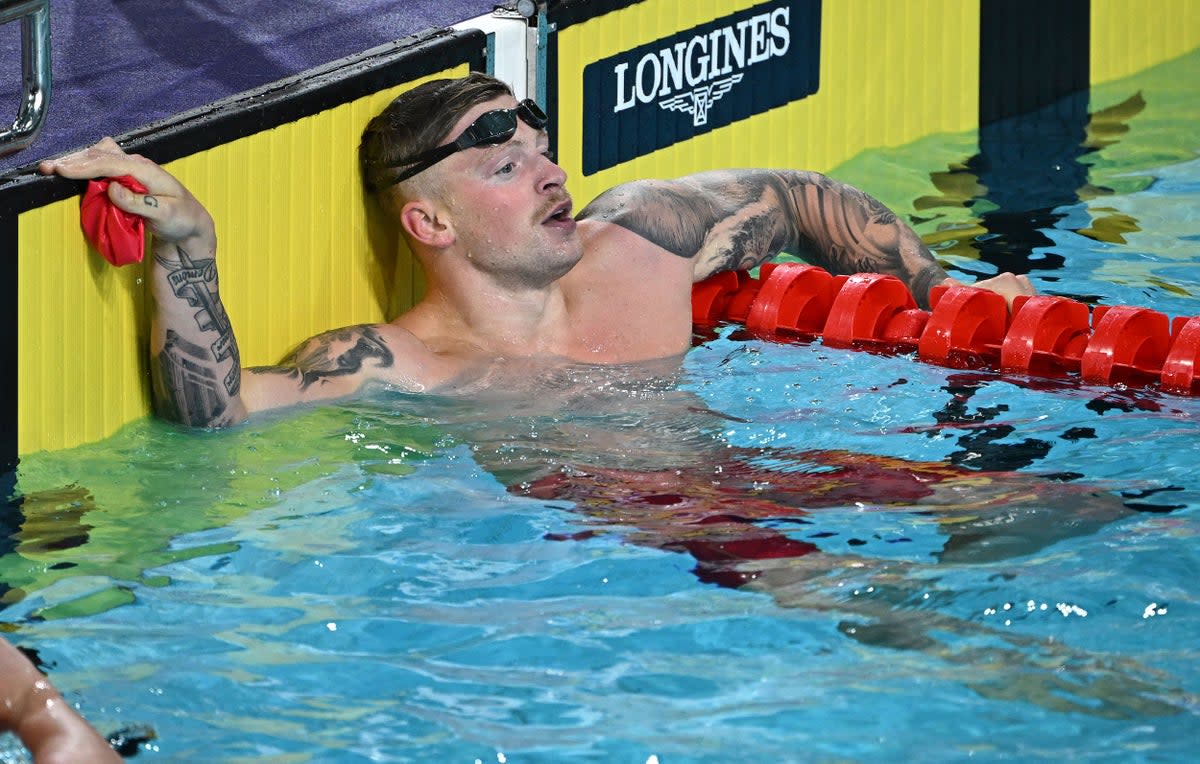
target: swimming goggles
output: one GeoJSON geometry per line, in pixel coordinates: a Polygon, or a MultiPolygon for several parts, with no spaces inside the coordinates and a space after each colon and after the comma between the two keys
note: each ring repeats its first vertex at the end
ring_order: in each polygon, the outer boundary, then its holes
{"type": "Polygon", "coordinates": [[[493,110],[480,115],[455,141],[398,161],[389,166],[394,167],[407,167],[392,182],[398,183],[412,177],[457,152],[481,145],[499,145],[511,139],[517,130],[517,117],[536,130],[544,130],[548,122],[548,117],[532,99],[524,99],[515,108],[493,110]]]}

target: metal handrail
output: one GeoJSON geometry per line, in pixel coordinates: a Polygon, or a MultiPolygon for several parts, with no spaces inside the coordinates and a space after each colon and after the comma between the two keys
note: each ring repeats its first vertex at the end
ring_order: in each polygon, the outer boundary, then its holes
{"type": "Polygon", "coordinates": [[[0,25],[20,18],[22,26],[22,70],[24,97],[16,118],[9,129],[0,131],[0,157],[27,148],[38,136],[44,123],[51,92],[50,31],[49,0],[0,0],[0,25]]]}

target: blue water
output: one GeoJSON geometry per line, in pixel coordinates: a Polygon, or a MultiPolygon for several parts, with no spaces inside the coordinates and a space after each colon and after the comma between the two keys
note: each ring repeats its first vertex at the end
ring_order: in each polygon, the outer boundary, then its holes
{"type": "MultiPolygon", "coordinates": [[[[470,446],[449,439],[404,476],[376,472],[398,440],[369,405],[327,411],[315,442],[354,443],[358,456],[227,524],[173,538],[169,546],[185,560],[148,569],[141,581],[94,576],[65,577],[4,610],[21,643],[36,645],[57,678],[102,729],[149,724],[159,736],[142,755],[150,760],[385,761],[640,761],[959,759],[1187,760],[1197,730],[1195,635],[1200,624],[1194,589],[1198,498],[1186,448],[1200,400],[1157,399],[1171,410],[1096,413],[1086,407],[1106,391],[1027,392],[995,379],[980,383],[972,407],[1006,403],[1016,436],[1053,442],[1038,471],[1086,471],[1100,486],[1182,487],[1168,499],[1187,508],[1168,513],[1131,513],[1072,537],[1076,524],[1086,525],[1086,501],[1020,508],[1050,529],[1046,546],[987,559],[936,560],[948,536],[931,517],[900,508],[835,507],[809,516],[815,525],[776,524],[786,533],[818,539],[823,552],[767,567],[772,583],[758,591],[698,583],[692,557],[627,542],[635,529],[592,524],[568,503],[517,497],[479,467],[470,446]],[[114,587],[127,589],[132,602],[84,617],[35,620],[48,606],[114,587]],[[1153,470],[1128,458],[1130,442],[1157,441],[1153,470]],[[1058,437],[1064,430],[1087,426],[1098,432],[1087,446],[1058,437]],[[548,540],[589,527],[607,531],[584,539],[548,540]]],[[[723,339],[707,343],[688,358],[695,387],[750,423],[731,423],[724,436],[740,445],[882,447],[912,459],[961,451],[957,427],[935,436],[898,430],[928,420],[944,401],[948,372],[897,358],[723,339]],[[870,389],[903,379],[884,402],[870,389]]],[[[172,458],[153,432],[137,432],[121,444],[155,462],[172,458]]],[[[269,422],[255,436],[271,461],[293,446],[272,441],[269,422]]],[[[173,501],[182,489],[144,487],[145,500],[173,501]]],[[[175,460],[196,470],[215,458],[175,460]]]]}
{"type": "MultiPolygon", "coordinates": [[[[679,379],[651,382],[583,366],[549,376],[535,402],[471,406],[382,392],[367,400],[263,418],[231,432],[195,434],[152,421],[136,423],[104,443],[25,459],[18,477],[23,524],[0,543],[0,624],[14,642],[37,650],[53,678],[103,732],[153,730],[137,758],[149,761],[723,762],[728,761],[1191,761],[1200,732],[1200,548],[1200,481],[1195,474],[1200,398],[939,368],[900,356],[756,340],[726,326],[687,355],[679,379]],[[902,474],[934,462],[953,472],[935,497],[910,498],[907,484],[863,476],[827,503],[818,476],[884,457],[902,474]],[[696,520],[741,513],[737,528],[813,550],[779,557],[704,562],[699,548],[731,525],[696,520]],[[539,491],[538,479],[595,467],[654,473],[626,502],[611,483],[581,501],[539,491]]],[[[1102,196],[1052,206],[1055,218],[1025,255],[1039,289],[1107,304],[1149,305],[1173,315],[1199,315],[1200,164],[1195,119],[1179,118],[1164,149],[1152,78],[1141,86],[1147,104],[1122,140],[1083,157],[1102,196]],[[1123,240],[1079,233],[1106,226],[1123,240]],[[1139,119],[1154,127],[1139,150],[1139,119]]],[[[973,226],[994,198],[911,216],[923,235],[973,226]]],[[[959,241],[938,249],[951,270],[984,271],[993,266],[959,241]]],[[[898,150],[884,157],[909,172],[940,170],[898,150]]],[[[12,743],[0,741],[0,761],[21,760],[12,743]]]]}

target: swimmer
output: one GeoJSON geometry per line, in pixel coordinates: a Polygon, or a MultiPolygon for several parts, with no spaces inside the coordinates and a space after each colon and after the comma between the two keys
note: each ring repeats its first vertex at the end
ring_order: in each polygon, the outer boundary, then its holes
{"type": "Polygon", "coordinates": [[[84,720],[37,669],[11,644],[0,637],[0,732],[13,731],[29,750],[36,764],[67,764],[117,762],[123,761],[105,739],[84,720]]]}
{"type": "MultiPolygon", "coordinates": [[[[125,154],[111,138],[75,154],[41,163],[40,171],[77,179],[132,175],[148,189],[144,195],[112,183],[107,193],[117,207],[144,217],[154,239],[151,272],[155,306],[150,343],[156,409],[161,416],[193,426],[216,427],[237,423],[256,411],[353,395],[372,380],[415,393],[478,388],[502,358],[613,364],[683,356],[692,341],[691,286],[720,271],[756,267],[786,250],[836,274],[878,272],[898,276],[924,306],[931,288],[949,279],[916,234],[880,202],[854,188],[815,172],[757,169],[711,171],[678,179],[634,181],[606,191],[576,214],[563,171],[550,157],[546,115],[531,101],[517,102],[504,82],[475,73],[465,78],[425,83],[397,97],[365,129],[359,151],[364,182],[406,241],[426,273],[427,293],[415,307],[388,323],[334,329],[307,340],[277,366],[242,369],[233,328],[218,294],[215,226],[206,209],[172,176],[148,159],[125,154]]],[[[1034,292],[1027,277],[1005,274],[975,283],[1012,298],[1034,292]]]]}

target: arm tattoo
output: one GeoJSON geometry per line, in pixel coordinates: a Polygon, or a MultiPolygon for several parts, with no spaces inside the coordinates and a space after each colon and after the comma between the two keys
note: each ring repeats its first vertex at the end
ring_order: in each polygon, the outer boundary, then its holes
{"type": "Polygon", "coordinates": [[[240,355],[231,324],[217,290],[217,275],[215,258],[192,260],[183,247],[175,246],[179,261],[172,261],[160,255],[155,255],[156,261],[166,269],[168,282],[173,293],[186,301],[188,305],[198,309],[194,315],[198,328],[202,331],[215,331],[217,336],[210,346],[214,363],[233,358],[233,365],[223,381],[229,395],[236,395],[240,388],[240,355]]]}
{"type": "Polygon", "coordinates": [[[788,208],[791,213],[791,223],[797,227],[792,237],[799,242],[815,263],[836,274],[876,272],[895,276],[905,283],[920,305],[927,307],[929,289],[947,275],[918,236],[881,202],[857,189],[823,176],[808,178],[793,176],[788,184],[788,208]]]}
{"type": "Polygon", "coordinates": [[[301,390],[306,390],[315,383],[325,384],[332,377],[352,375],[362,372],[368,359],[372,359],[375,368],[390,368],[394,362],[394,356],[384,340],[372,326],[362,325],[327,332],[308,341],[289,354],[278,366],[249,369],[252,373],[261,374],[267,373],[282,374],[297,380],[301,390]]]}
{"type": "Polygon", "coordinates": [[[716,200],[685,181],[666,183],[655,181],[642,181],[624,185],[606,192],[584,208],[579,215],[579,219],[596,218],[617,224],[680,257],[688,258],[696,254],[702,246],[713,221],[718,220],[724,213],[715,205],[716,200]]]}
{"type": "Polygon", "coordinates": [[[601,196],[581,212],[580,218],[594,217],[621,225],[675,255],[686,258],[701,257],[705,275],[723,270],[752,268],[772,258],[786,246],[788,230],[779,202],[787,191],[776,174],[767,172],[719,171],[699,174],[675,181],[640,181],[621,186],[601,196]]]}
{"type": "MultiPolygon", "coordinates": [[[[214,259],[194,259],[182,247],[175,245],[175,259],[164,249],[155,253],[155,262],[160,269],[158,278],[164,279],[170,292],[184,304],[194,309],[195,331],[188,326],[186,307],[181,317],[168,320],[163,348],[151,362],[155,404],[160,415],[191,426],[219,426],[227,423],[231,399],[240,392],[240,356],[231,325],[217,290],[217,273],[214,259]],[[217,378],[224,361],[231,362],[223,378],[217,378]]],[[[178,316],[176,307],[167,312],[178,316]]]]}
{"type": "Polygon", "coordinates": [[[184,339],[173,330],[167,329],[165,345],[157,358],[153,378],[156,391],[155,399],[159,414],[165,418],[191,425],[209,425],[215,423],[227,408],[227,397],[223,395],[212,366],[212,356],[208,349],[184,339]]]}
{"type": "Polygon", "coordinates": [[[757,170],[705,172],[675,181],[641,181],[623,185],[598,197],[580,213],[580,219],[593,218],[615,223],[680,257],[697,258],[698,278],[724,270],[754,268],[785,250],[837,274],[877,272],[898,276],[922,303],[926,301],[929,288],[946,276],[919,238],[881,202],[856,189],[816,173],[757,170]]]}

